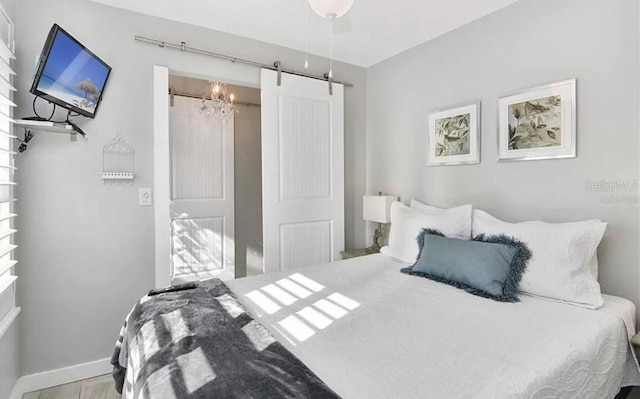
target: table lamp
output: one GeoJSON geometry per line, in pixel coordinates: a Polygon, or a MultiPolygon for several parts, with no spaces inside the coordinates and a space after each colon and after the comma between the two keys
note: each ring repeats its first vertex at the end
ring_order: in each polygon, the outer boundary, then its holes
{"type": "Polygon", "coordinates": [[[378,253],[381,247],[379,241],[382,235],[383,229],[383,224],[389,223],[391,222],[390,213],[391,204],[399,199],[397,196],[383,195],[380,191],[377,196],[367,195],[363,197],[363,218],[364,220],[378,223],[378,227],[374,230],[373,242],[371,246],[365,249],[367,253],[378,253]]]}

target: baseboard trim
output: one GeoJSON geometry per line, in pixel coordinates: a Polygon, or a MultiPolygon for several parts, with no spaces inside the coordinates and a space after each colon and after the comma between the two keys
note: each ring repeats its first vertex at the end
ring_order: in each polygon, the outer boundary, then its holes
{"type": "Polygon", "coordinates": [[[99,360],[76,365],[48,371],[23,376],[19,378],[12,392],[10,399],[21,399],[24,394],[30,392],[44,389],[106,374],[111,372],[112,368],[109,358],[99,360]]]}

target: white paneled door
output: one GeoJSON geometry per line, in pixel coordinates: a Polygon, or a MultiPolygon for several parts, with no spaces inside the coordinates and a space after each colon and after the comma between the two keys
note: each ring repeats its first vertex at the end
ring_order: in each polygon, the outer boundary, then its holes
{"type": "Polygon", "coordinates": [[[261,73],[262,109],[263,222],[264,238],[264,272],[286,270],[338,260],[344,247],[344,137],[343,85],[333,84],[333,95],[329,95],[328,84],[323,81],[282,73],[281,86],[277,84],[277,72],[263,69],[261,73]]]}
{"type": "Polygon", "coordinates": [[[171,174],[170,194],[171,236],[171,274],[173,283],[215,277],[231,280],[235,276],[234,245],[234,119],[224,120],[200,114],[201,99],[176,96],[169,110],[169,138],[171,174]]]}

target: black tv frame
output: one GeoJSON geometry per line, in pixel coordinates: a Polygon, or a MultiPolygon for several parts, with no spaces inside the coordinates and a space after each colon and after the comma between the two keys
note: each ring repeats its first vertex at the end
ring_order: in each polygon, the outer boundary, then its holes
{"type": "Polygon", "coordinates": [[[104,91],[107,86],[112,69],[110,66],[57,24],[54,24],[49,32],[39,59],[38,65],[30,91],[31,93],[52,103],[60,106],[68,110],[89,118],[94,118],[102,101],[104,91]],[[54,40],[59,31],[65,34],[87,53],[105,66],[108,70],[105,80],[105,84],[101,91],[99,98],[96,101],[96,106],[93,114],[87,111],[66,102],[58,98],[38,90],[38,86],[43,73],[44,68],[49,57],[54,40]]]}

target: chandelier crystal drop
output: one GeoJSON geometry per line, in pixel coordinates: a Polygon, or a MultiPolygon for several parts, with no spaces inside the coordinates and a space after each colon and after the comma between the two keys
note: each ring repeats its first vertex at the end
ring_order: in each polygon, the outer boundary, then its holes
{"type": "Polygon", "coordinates": [[[227,94],[227,89],[226,84],[215,81],[209,81],[211,92],[209,98],[203,95],[202,100],[202,104],[200,109],[200,113],[209,117],[213,116],[219,119],[226,120],[230,119],[237,110],[234,104],[234,99],[235,97],[233,93],[227,94]]]}

